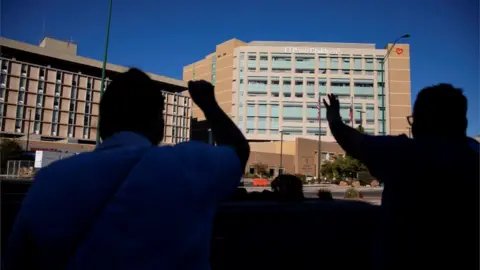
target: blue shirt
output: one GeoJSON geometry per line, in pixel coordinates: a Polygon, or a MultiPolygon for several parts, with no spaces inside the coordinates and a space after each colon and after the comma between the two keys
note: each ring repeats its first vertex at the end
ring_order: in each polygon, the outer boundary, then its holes
{"type": "Polygon", "coordinates": [[[128,132],[121,132],[108,139],[94,151],[77,155],[67,159],[58,161],[39,171],[24,201],[13,229],[5,262],[12,269],[28,270],[31,264],[33,269],[182,269],[209,269],[209,253],[213,219],[218,203],[232,193],[239,184],[242,173],[240,162],[235,152],[229,147],[214,147],[204,143],[191,141],[173,146],[153,147],[144,137],[128,132]]]}

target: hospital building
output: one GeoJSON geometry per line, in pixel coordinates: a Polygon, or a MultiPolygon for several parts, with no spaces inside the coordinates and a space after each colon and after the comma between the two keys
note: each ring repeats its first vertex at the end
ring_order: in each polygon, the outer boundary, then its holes
{"type": "MultiPolygon", "coordinates": [[[[183,80],[206,80],[212,82],[215,86],[216,97],[222,108],[233,120],[251,142],[252,150],[259,153],[272,154],[272,164],[278,163],[278,154],[293,156],[293,171],[300,172],[306,163],[315,171],[316,163],[316,143],[321,135],[322,145],[322,160],[328,159],[335,149],[341,152],[329,129],[323,104],[319,108],[319,100],[331,93],[337,95],[341,103],[341,114],[344,122],[355,127],[361,125],[368,134],[381,135],[409,134],[409,126],[406,118],[411,114],[410,48],[408,44],[389,44],[379,49],[375,44],[357,43],[289,42],[256,41],[246,42],[236,39],[232,39],[217,45],[212,52],[202,59],[184,67],[183,72],[183,80]],[[302,142],[311,145],[303,148],[302,142]]],[[[193,105],[192,117],[201,123],[205,119],[199,108],[193,105]]]]}

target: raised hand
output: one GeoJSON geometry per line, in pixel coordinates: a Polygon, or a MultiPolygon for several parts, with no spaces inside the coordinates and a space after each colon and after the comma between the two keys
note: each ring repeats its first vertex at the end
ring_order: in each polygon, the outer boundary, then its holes
{"type": "Polygon", "coordinates": [[[188,90],[193,101],[203,110],[217,104],[215,97],[214,90],[214,86],[210,83],[206,81],[203,80],[199,81],[188,81],[188,90]]]}
{"type": "Polygon", "coordinates": [[[323,100],[324,106],[326,107],[327,113],[327,119],[329,123],[331,123],[340,120],[341,122],[340,109],[340,104],[338,98],[333,94],[328,94],[329,105],[324,98],[323,100]]]}

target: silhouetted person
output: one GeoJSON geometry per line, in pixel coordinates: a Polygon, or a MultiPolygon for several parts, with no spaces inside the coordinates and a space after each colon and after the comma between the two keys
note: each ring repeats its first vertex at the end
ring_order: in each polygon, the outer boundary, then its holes
{"type": "Polygon", "coordinates": [[[244,188],[237,188],[234,193],[230,200],[231,201],[246,201],[248,197],[248,191],[244,188]]]}
{"type": "Polygon", "coordinates": [[[276,197],[281,200],[292,201],[300,201],[304,199],[303,188],[303,184],[301,180],[297,177],[293,175],[285,174],[281,174],[274,179],[271,184],[272,189],[276,197]]]}
{"type": "Polygon", "coordinates": [[[209,269],[209,257],[213,218],[218,203],[233,193],[240,181],[249,153],[249,147],[245,138],[233,122],[220,108],[215,99],[213,85],[204,81],[192,82],[188,84],[190,96],[204,113],[211,126],[218,147],[193,141],[170,146],[157,147],[164,137],[164,101],[160,86],[137,68],[118,75],[109,85],[100,103],[100,135],[103,141],[94,151],[58,161],[39,171],[18,215],[11,237],[5,265],[7,269],[63,269],[209,269]]]}
{"type": "Polygon", "coordinates": [[[248,194],[248,200],[251,201],[262,201],[263,199],[262,193],[258,191],[253,191],[248,194]]]}
{"type": "MultiPolygon", "coordinates": [[[[472,142],[466,135],[467,121],[467,101],[461,90],[447,84],[440,84],[430,87],[424,88],[418,95],[413,108],[413,115],[408,118],[414,138],[410,139],[406,136],[370,136],[361,134],[343,123],[339,111],[339,101],[335,96],[329,95],[329,105],[324,101],[327,111],[327,116],[332,134],[346,153],[366,164],[370,172],[385,184],[382,200],[382,223],[378,225],[382,232],[376,250],[375,258],[378,269],[407,269],[411,268],[426,269],[478,269],[479,157],[472,142]],[[447,198],[443,195],[453,188],[456,192],[456,196],[447,198]]],[[[406,128],[400,119],[391,118],[389,122],[392,131],[406,128]]]]}
{"type": "Polygon", "coordinates": [[[333,196],[331,192],[327,190],[320,190],[322,189],[318,190],[317,195],[317,196],[320,200],[329,201],[333,200],[333,196]]]}
{"type": "Polygon", "coordinates": [[[274,201],[276,199],[275,194],[275,193],[269,190],[264,190],[261,192],[262,198],[262,200],[267,201],[274,201]]]}

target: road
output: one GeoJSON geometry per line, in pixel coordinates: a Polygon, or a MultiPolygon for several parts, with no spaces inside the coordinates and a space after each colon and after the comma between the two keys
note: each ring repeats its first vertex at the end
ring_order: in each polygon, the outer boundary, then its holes
{"type": "MultiPolygon", "coordinates": [[[[324,189],[329,190],[332,194],[334,198],[339,199],[344,198],[344,194],[348,187],[328,186],[321,186],[318,185],[314,186],[304,186],[304,193],[305,197],[310,198],[317,198],[317,193],[319,189],[324,189]]],[[[381,196],[384,188],[377,188],[361,187],[357,188],[363,195],[365,201],[369,201],[376,204],[380,204],[381,196]]],[[[258,191],[260,192],[266,189],[269,190],[271,189],[268,187],[245,187],[248,192],[258,191]]]]}

